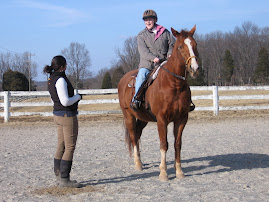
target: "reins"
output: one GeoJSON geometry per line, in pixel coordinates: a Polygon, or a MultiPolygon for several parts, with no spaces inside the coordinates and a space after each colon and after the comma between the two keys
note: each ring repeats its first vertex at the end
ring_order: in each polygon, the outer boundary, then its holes
{"type": "Polygon", "coordinates": [[[185,77],[178,75],[175,74],[171,72],[167,69],[162,66],[159,66],[170,74],[177,78],[178,78],[182,80],[186,80],[186,69],[185,72],[185,77]]]}

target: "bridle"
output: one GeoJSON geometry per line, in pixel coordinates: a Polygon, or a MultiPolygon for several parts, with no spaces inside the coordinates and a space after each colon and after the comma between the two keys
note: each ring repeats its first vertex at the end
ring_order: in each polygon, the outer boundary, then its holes
{"type": "MultiPolygon", "coordinates": [[[[159,66],[170,74],[177,78],[178,78],[185,81],[186,80],[187,68],[189,68],[191,66],[191,62],[190,62],[192,58],[196,58],[196,59],[198,58],[194,55],[195,56],[190,56],[187,60],[186,62],[180,51],[179,52],[179,53],[181,57],[185,64],[185,73],[184,77],[179,75],[177,75],[171,72],[167,69],[162,66],[159,66]]],[[[179,51],[179,48],[178,49],[179,51]]]]}

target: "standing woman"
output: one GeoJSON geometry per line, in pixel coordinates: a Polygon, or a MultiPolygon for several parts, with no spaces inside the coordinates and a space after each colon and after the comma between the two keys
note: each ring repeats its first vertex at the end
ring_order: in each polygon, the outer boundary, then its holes
{"type": "Polygon", "coordinates": [[[53,110],[54,120],[58,128],[58,143],[56,153],[54,159],[54,171],[58,182],[60,186],[65,187],[73,187],[77,188],[82,186],[75,181],[70,181],[70,173],[72,165],[74,151],[75,151],[76,144],[78,133],[78,122],[77,115],[78,103],[82,98],[80,94],[74,95],[74,89],[72,85],[66,76],[65,71],[67,66],[65,57],[59,55],[54,57],[51,62],[51,66],[47,65],[44,68],[43,73],[49,73],[50,77],[48,81],[48,89],[52,100],[54,104],[53,110]]]}

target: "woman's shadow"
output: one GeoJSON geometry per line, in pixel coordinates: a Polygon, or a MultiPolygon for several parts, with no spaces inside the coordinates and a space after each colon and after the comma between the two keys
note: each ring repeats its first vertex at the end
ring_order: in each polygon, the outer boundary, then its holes
{"type": "MultiPolygon", "coordinates": [[[[246,169],[269,168],[269,155],[264,154],[248,153],[237,153],[235,154],[228,154],[211,156],[195,158],[190,159],[182,160],[182,169],[186,176],[199,175],[205,175],[215,173],[227,172],[246,169]],[[211,171],[202,172],[202,170],[211,167],[218,167],[220,166],[221,168],[211,171]],[[187,163],[195,163],[195,166],[183,167],[187,163]],[[193,172],[198,172],[198,174],[188,174],[193,172]]],[[[141,179],[149,178],[154,176],[158,177],[159,173],[159,170],[156,170],[152,172],[143,172],[134,174],[127,176],[108,178],[101,179],[97,180],[90,180],[81,182],[84,186],[91,185],[96,185],[114,183],[118,183],[126,181],[131,181],[141,179]]],[[[159,167],[159,162],[155,162],[148,164],[144,164],[143,169],[148,170],[152,168],[159,167]]],[[[167,169],[168,176],[176,173],[173,166],[167,169]]],[[[166,163],[168,166],[172,164],[173,165],[175,161],[170,161],[166,163]]]]}

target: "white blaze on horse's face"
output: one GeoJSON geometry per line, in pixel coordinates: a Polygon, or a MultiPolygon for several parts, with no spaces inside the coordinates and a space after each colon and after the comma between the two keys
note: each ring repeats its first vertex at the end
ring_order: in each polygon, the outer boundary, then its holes
{"type": "Polygon", "coordinates": [[[197,72],[198,68],[198,64],[194,53],[193,49],[191,45],[191,40],[188,38],[187,37],[184,41],[184,42],[187,46],[189,50],[189,52],[191,59],[191,67],[194,72],[197,72]]]}

